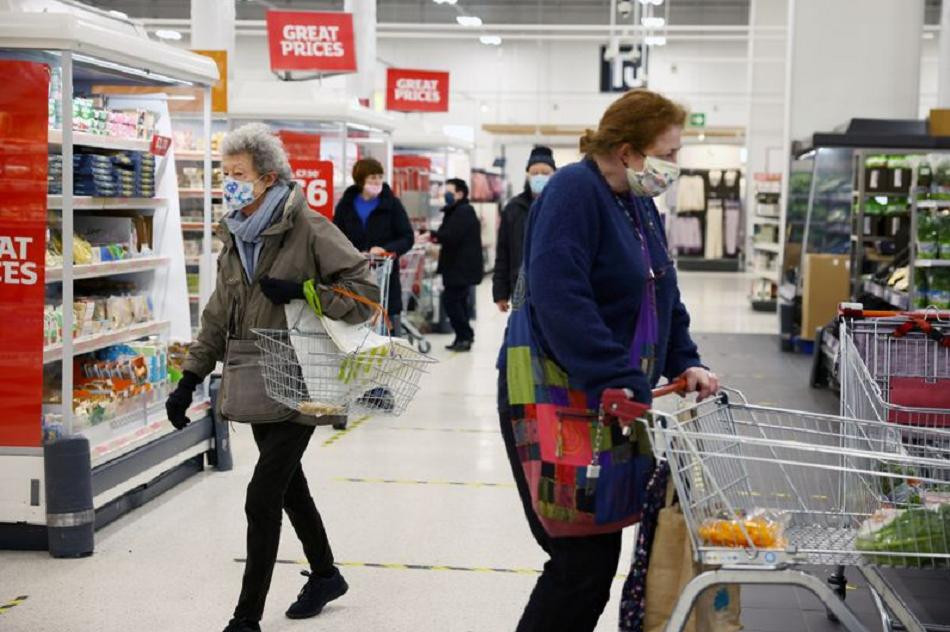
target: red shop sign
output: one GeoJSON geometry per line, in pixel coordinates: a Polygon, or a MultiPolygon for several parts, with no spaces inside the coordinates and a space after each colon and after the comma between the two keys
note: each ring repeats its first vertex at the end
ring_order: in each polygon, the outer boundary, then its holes
{"type": "Polygon", "coordinates": [[[332,221],[333,215],[333,163],[329,161],[306,159],[295,159],[291,158],[290,163],[294,179],[300,186],[305,196],[306,201],[311,210],[322,214],[332,221]]]}
{"type": "Polygon", "coordinates": [[[172,143],[172,138],[156,134],[152,136],[150,147],[150,153],[159,156],[165,156],[170,148],[172,143]]]}
{"type": "Polygon", "coordinates": [[[3,414],[0,418],[0,446],[35,447],[42,445],[41,408],[43,389],[43,360],[48,140],[46,104],[49,92],[49,70],[46,65],[32,62],[0,60],[0,76],[4,77],[4,88],[0,93],[0,234],[0,324],[0,398],[3,414]]]}
{"type": "Polygon", "coordinates": [[[283,71],[313,71],[338,73],[355,72],[357,68],[352,14],[339,12],[290,11],[269,10],[266,16],[271,70],[276,72],[283,71]]]}
{"type": "Polygon", "coordinates": [[[320,136],[316,134],[292,131],[288,130],[277,130],[277,135],[283,143],[286,152],[290,161],[298,159],[307,160],[315,160],[320,158],[321,143],[320,142],[320,136]]]}
{"type": "Polygon", "coordinates": [[[390,68],[387,72],[387,110],[401,111],[447,112],[449,103],[449,72],[443,72],[390,68]]]}

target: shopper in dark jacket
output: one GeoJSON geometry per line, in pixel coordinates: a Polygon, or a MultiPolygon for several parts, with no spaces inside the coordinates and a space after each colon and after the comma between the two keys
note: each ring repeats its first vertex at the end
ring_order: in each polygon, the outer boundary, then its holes
{"type": "Polygon", "coordinates": [[[493,299],[501,312],[509,311],[509,302],[514,292],[521,267],[524,242],[525,227],[532,202],[538,197],[550,178],[557,170],[551,149],[544,146],[535,146],[529,157],[526,172],[526,181],[524,190],[509,201],[502,213],[496,243],[496,254],[493,277],[493,299]]]}
{"type": "Polygon", "coordinates": [[[437,272],[442,275],[444,288],[443,299],[446,312],[456,336],[455,341],[446,348],[456,351],[470,351],[474,338],[474,333],[469,322],[472,317],[469,301],[472,287],[480,283],[484,273],[480,220],[468,200],[469,189],[465,181],[460,179],[449,179],[446,184],[444,217],[440,227],[434,235],[434,240],[441,245],[437,272]]]}
{"type": "Polygon", "coordinates": [[[376,159],[366,158],[356,162],[352,170],[354,184],[347,189],[335,209],[334,222],[358,250],[365,253],[376,254],[392,253],[396,255],[389,283],[388,311],[395,333],[398,334],[398,318],[403,308],[398,257],[412,248],[414,241],[414,233],[406,212],[400,200],[383,181],[383,167],[376,159]]]}

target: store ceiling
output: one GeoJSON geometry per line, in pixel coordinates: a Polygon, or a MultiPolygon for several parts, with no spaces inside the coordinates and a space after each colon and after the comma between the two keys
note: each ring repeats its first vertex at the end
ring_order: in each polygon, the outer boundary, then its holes
{"type": "MultiPolygon", "coordinates": [[[[607,24],[610,0],[459,0],[457,5],[469,14],[480,16],[486,24],[607,24]]],[[[735,25],[748,23],[750,0],[668,0],[670,13],[669,23],[673,25],[735,25]]],[[[453,7],[435,4],[432,0],[378,0],[378,18],[381,23],[452,23],[457,12],[453,7]]],[[[87,0],[88,4],[102,8],[120,10],[135,18],[172,18],[185,19],[189,17],[191,0],[87,0]]],[[[267,7],[310,10],[340,10],[343,6],[343,0],[237,0],[238,19],[263,19],[267,7]]],[[[938,24],[941,0],[926,0],[926,24],[938,24]]]]}

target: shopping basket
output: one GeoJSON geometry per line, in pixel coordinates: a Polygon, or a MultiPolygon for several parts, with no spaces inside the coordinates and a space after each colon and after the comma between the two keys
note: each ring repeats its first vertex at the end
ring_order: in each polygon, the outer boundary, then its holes
{"type": "Polygon", "coordinates": [[[950,568],[950,429],[905,426],[879,420],[866,420],[750,405],[740,393],[725,389],[717,396],[670,414],[655,410],[640,422],[647,424],[656,458],[668,462],[697,561],[720,567],[694,577],[681,596],[666,629],[681,630],[699,593],[716,584],[780,584],[800,586],[814,593],[849,630],[863,632],[866,628],[825,582],[794,567],[801,565],[857,565],[882,605],[910,630],[924,630],[919,621],[881,577],[879,566],[950,568]],[[910,453],[904,446],[909,440],[919,448],[910,453]]]}
{"type": "MultiPolygon", "coordinates": [[[[262,374],[268,396],[290,408],[314,416],[343,415],[355,412],[381,413],[395,415],[402,414],[419,390],[421,377],[436,360],[390,337],[377,334],[371,321],[347,333],[358,341],[354,349],[343,352],[324,326],[310,313],[306,326],[302,326],[299,317],[287,330],[271,329],[253,329],[261,355],[262,374]]],[[[376,305],[379,316],[382,308],[376,305]]]]}
{"type": "Polygon", "coordinates": [[[840,308],[840,338],[839,375],[841,386],[841,414],[864,419],[884,420],[908,425],[950,428],[950,313],[933,311],[911,312],[877,312],[864,310],[860,304],[843,304],[840,308]]]}

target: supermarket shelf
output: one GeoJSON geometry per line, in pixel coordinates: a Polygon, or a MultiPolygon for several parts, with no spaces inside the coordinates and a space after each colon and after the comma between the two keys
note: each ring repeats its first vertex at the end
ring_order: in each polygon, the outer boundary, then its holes
{"type": "MultiPolygon", "coordinates": [[[[131,210],[160,208],[166,205],[166,200],[162,198],[141,198],[73,196],[73,210],[131,210]]],[[[63,195],[47,195],[47,209],[63,209],[63,195]]]]}
{"type": "Polygon", "coordinates": [[[923,209],[950,208],[950,200],[920,200],[917,204],[918,208],[923,209]]]}
{"type": "Polygon", "coordinates": [[[754,215],[753,218],[754,223],[759,224],[780,225],[780,217],[774,216],[754,215]]]}
{"type": "MultiPolygon", "coordinates": [[[[199,198],[204,196],[204,189],[189,189],[183,188],[179,190],[179,197],[184,198],[199,198]]],[[[223,190],[212,190],[211,193],[212,198],[223,198],[223,190]]]]}
{"type": "MultiPolygon", "coordinates": [[[[116,137],[78,132],[73,131],[73,145],[96,148],[117,150],[150,152],[151,140],[133,139],[116,137]]],[[[62,130],[50,129],[48,133],[48,144],[52,146],[62,146],[63,142],[62,130]]]]}
{"type": "Polygon", "coordinates": [[[200,265],[201,256],[185,256],[184,259],[186,266],[196,266],[200,265]]]}
{"type": "Polygon", "coordinates": [[[907,293],[898,291],[870,280],[866,280],[863,285],[864,291],[869,294],[883,300],[889,304],[904,310],[909,309],[909,298],[907,293]]]}
{"type": "MultiPolygon", "coordinates": [[[[179,161],[203,161],[205,157],[205,152],[201,150],[175,150],[175,158],[179,161]]],[[[222,157],[220,153],[211,153],[211,159],[213,162],[220,161],[222,157]]]]}
{"type": "Polygon", "coordinates": [[[778,254],[781,250],[781,245],[776,243],[762,242],[753,242],[753,248],[756,250],[766,251],[778,254]]]}
{"type": "MultiPolygon", "coordinates": [[[[167,257],[141,257],[130,259],[89,264],[73,265],[73,279],[79,279],[99,277],[151,270],[167,266],[171,258],[167,257]]],[[[51,267],[46,269],[46,283],[58,282],[62,280],[63,267],[51,267]]]]}
{"type": "MultiPolygon", "coordinates": [[[[102,423],[103,429],[99,431],[100,425],[79,431],[90,440],[92,464],[94,467],[130,452],[160,436],[176,432],[168,421],[164,409],[164,397],[157,404],[148,408],[137,421],[145,425],[140,425],[135,423],[129,424],[129,431],[116,436],[116,429],[108,423],[102,423]]],[[[191,420],[196,420],[210,412],[210,402],[206,399],[195,403],[189,408],[186,414],[191,420]]]]}
{"type": "Polygon", "coordinates": [[[950,267],[950,259],[942,259],[938,260],[932,259],[917,259],[915,262],[915,267],[922,268],[947,267],[950,267]]]}
{"type": "Polygon", "coordinates": [[[777,311],[777,299],[771,299],[767,300],[755,298],[751,298],[750,302],[752,310],[758,312],[773,312],[777,311]]]}
{"type": "MultiPolygon", "coordinates": [[[[202,231],[204,227],[204,222],[182,222],[181,224],[182,230],[187,231],[202,231]]],[[[215,221],[212,225],[212,231],[218,228],[219,223],[215,221]]]]}
{"type": "Polygon", "coordinates": [[[200,296],[197,294],[189,294],[189,301],[192,302],[197,302],[200,300],[200,296]]]}
{"type": "Polygon", "coordinates": [[[762,268],[753,268],[752,272],[756,278],[766,279],[777,283],[779,279],[779,274],[778,270],[770,270],[762,268]]]}
{"type": "MultiPolygon", "coordinates": [[[[113,345],[135,340],[142,337],[164,333],[170,326],[170,321],[150,321],[143,323],[135,324],[125,328],[97,334],[75,338],[73,342],[73,351],[75,355],[87,353],[113,345]]],[[[63,359],[62,343],[44,346],[43,360],[45,364],[63,359]]]]}

